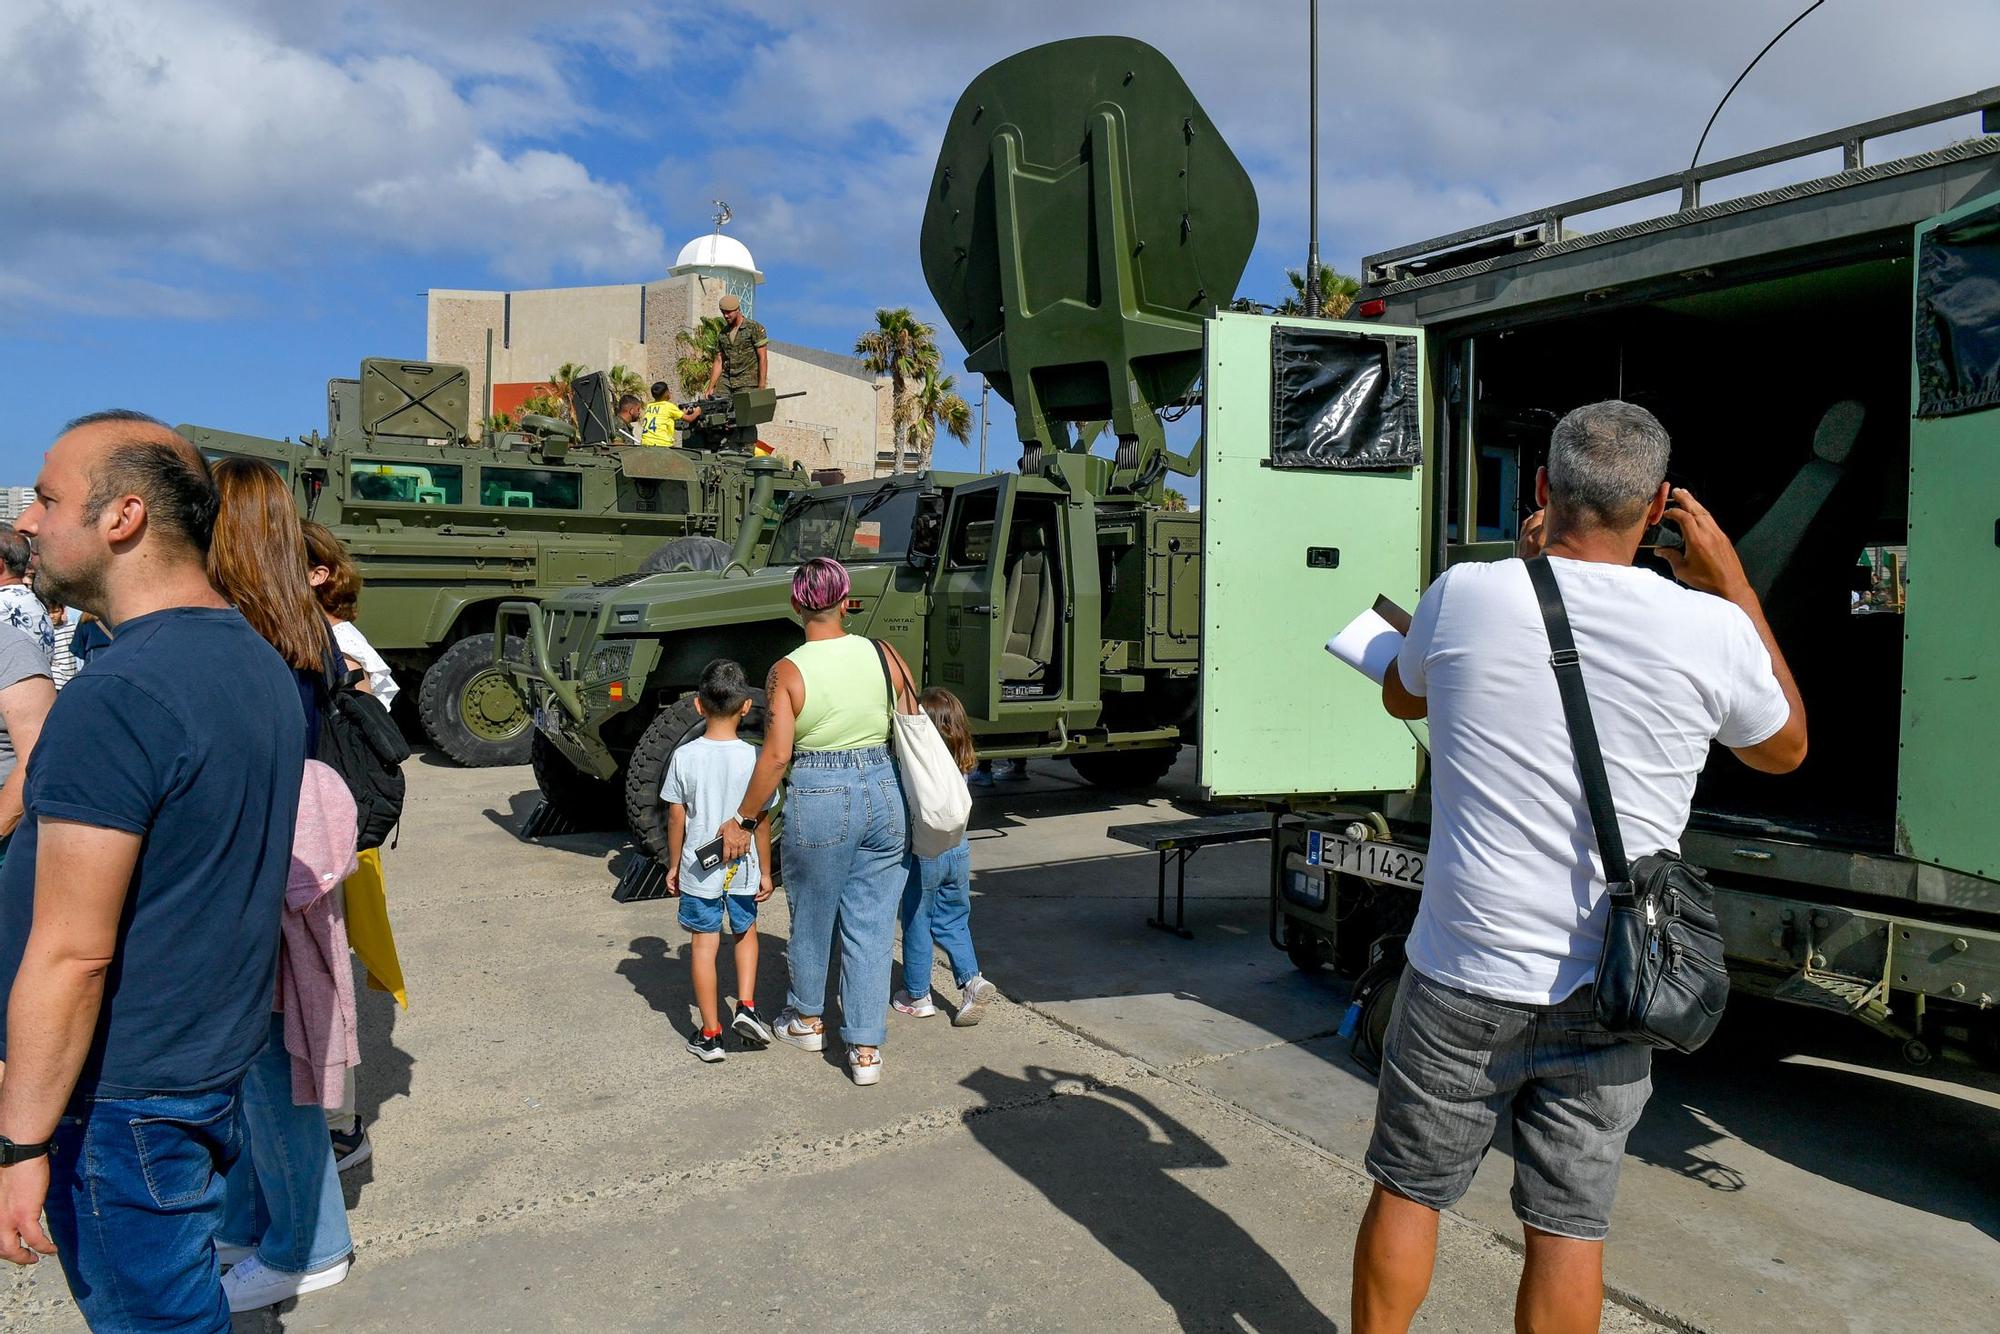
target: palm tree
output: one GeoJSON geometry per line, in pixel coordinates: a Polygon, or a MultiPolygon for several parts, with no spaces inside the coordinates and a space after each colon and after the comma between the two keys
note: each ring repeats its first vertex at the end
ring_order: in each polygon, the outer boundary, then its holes
{"type": "Polygon", "coordinates": [[[481,433],[482,437],[516,429],[517,422],[513,414],[503,412],[490,415],[484,418],[481,425],[481,433]]]}
{"type": "Polygon", "coordinates": [[[720,315],[701,316],[697,328],[680,330],[676,336],[676,355],[675,375],[683,395],[690,399],[699,396],[706,387],[725,323],[720,315]]]}
{"type": "Polygon", "coordinates": [[[551,392],[545,391],[529,397],[520,406],[520,415],[540,415],[556,418],[560,420],[565,418],[566,408],[563,400],[551,392]]]}
{"type": "MultiPolygon", "coordinates": [[[[1339,273],[1330,266],[1322,264],[1320,272],[1320,317],[1338,319],[1346,314],[1359,287],[1358,279],[1339,273]]],[[[1276,308],[1277,315],[1297,316],[1306,314],[1306,278],[1303,268],[1287,268],[1286,275],[1293,290],[1276,308]]]]}
{"type": "Polygon", "coordinates": [[[607,385],[614,405],[622,397],[629,394],[638,397],[643,401],[647,398],[647,387],[644,378],[637,372],[620,364],[614,364],[607,373],[607,385]]]}
{"type": "Polygon", "coordinates": [[[894,452],[893,473],[903,472],[905,430],[913,420],[907,397],[909,381],[918,380],[940,365],[934,327],[919,320],[908,307],[876,309],[877,326],[856,338],[855,354],[873,374],[888,374],[891,379],[894,452]]]}
{"type": "Polygon", "coordinates": [[[561,411],[557,414],[574,423],[574,381],[589,372],[588,365],[565,361],[545,380],[550,392],[561,405],[561,411]]]}
{"type": "Polygon", "coordinates": [[[910,415],[906,424],[908,437],[919,451],[918,471],[930,468],[937,433],[940,426],[961,444],[969,442],[972,420],[971,407],[955,390],[955,376],[938,374],[934,368],[926,367],[910,400],[910,415]]]}

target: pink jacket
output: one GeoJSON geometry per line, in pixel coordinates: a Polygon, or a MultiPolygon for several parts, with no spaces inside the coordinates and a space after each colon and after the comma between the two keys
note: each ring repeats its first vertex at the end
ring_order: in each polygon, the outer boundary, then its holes
{"type": "Polygon", "coordinates": [[[282,928],[283,935],[278,984],[278,1007],[284,1014],[285,1046],[292,1059],[294,1103],[335,1108],[341,1105],[345,1070],[360,1063],[355,1001],[347,935],[336,889],[356,868],[358,813],[353,797],[339,774],[322,762],[307,760],[302,784],[282,928]]]}

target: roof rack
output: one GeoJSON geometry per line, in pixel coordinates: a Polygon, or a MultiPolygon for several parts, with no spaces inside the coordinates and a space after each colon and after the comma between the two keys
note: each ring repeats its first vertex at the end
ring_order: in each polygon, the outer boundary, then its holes
{"type": "Polygon", "coordinates": [[[1963,96],[1662,176],[1367,256],[1363,262],[1363,283],[1369,287],[1394,283],[1566,239],[1564,224],[1570,218],[1678,190],[1680,214],[1700,208],[1702,184],[1837,148],[1843,150],[1842,174],[1864,168],[1864,146],[1868,141],[1977,112],[1982,113],[1982,134],[2000,133],[2000,85],[1963,96]]]}

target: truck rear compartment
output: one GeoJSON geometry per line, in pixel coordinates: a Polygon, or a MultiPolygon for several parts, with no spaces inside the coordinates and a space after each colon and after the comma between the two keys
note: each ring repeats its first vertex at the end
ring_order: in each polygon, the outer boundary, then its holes
{"type": "MultiPolygon", "coordinates": [[[[1799,682],[1811,724],[1811,754],[1800,772],[1778,778],[1757,774],[1724,754],[1712,758],[1698,791],[1696,820],[1739,827],[1749,820],[1772,832],[1883,852],[1894,844],[1903,614],[1855,601],[1869,573],[1858,564],[1865,551],[1902,547],[1907,536],[1911,274],[1908,258],[1890,257],[1477,334],[1452,348],[1459,385],[1476,384],[1474,433],[1480,465],[1476,536],[1511,539],[1533,505],[1535,469],[1545,462],[1550,428],[1561,415],[1583,403],[1617,396],[1657,414],[1674,440],[1668,480],[1691,489],[1744,551],[1777,636],[1799,682]],[[1857,402],[1862,412],[1858,433],[1830,423],[1815,453],[1816,430],[1830,407],[1857,402]]],[[[1460,529],[1455,487],[1447,515],[1454,538],[1460,529]]]]}

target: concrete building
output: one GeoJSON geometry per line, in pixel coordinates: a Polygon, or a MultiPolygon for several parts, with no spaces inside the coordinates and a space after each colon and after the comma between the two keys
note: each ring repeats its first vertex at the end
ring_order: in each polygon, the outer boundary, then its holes
{"type": "Polygon", "coordinates": [[[0,522],[9,528],[13,527],[24,512],[35,501],[36,493],[33,487],[0,487],[0,522]]]}
{"type": "MultiPolygon", "coordinates": [[[[511,412],[546,387],[545,376],[567,361],[599,370],[624,365],[648,384],[664,379],[683,397],[675,369],[680,353],[677,334],[698,327],[701,317],[718,314],[721,296],[735,294],[753,319],[762,276],[746,246],[717,230],[687,244],[663,280],[621,285],[506,291],[432,289],[427,298],[427,358],[467,365],[475,393],[488,405],[482,413],[511,412]]],[[[853,480],[889,472],[893,461],[892,405],[888,379],[871,374],[855,357],[772,340],[769,350],[769,383],[782,394],[803,389],[805,397],[781,400],[776,420],[762,430],[762,438],[778,452],[813,471],[834,470],[853,480]]],[[[904,466],[915,467],[914,449],[904,466]]]]}

